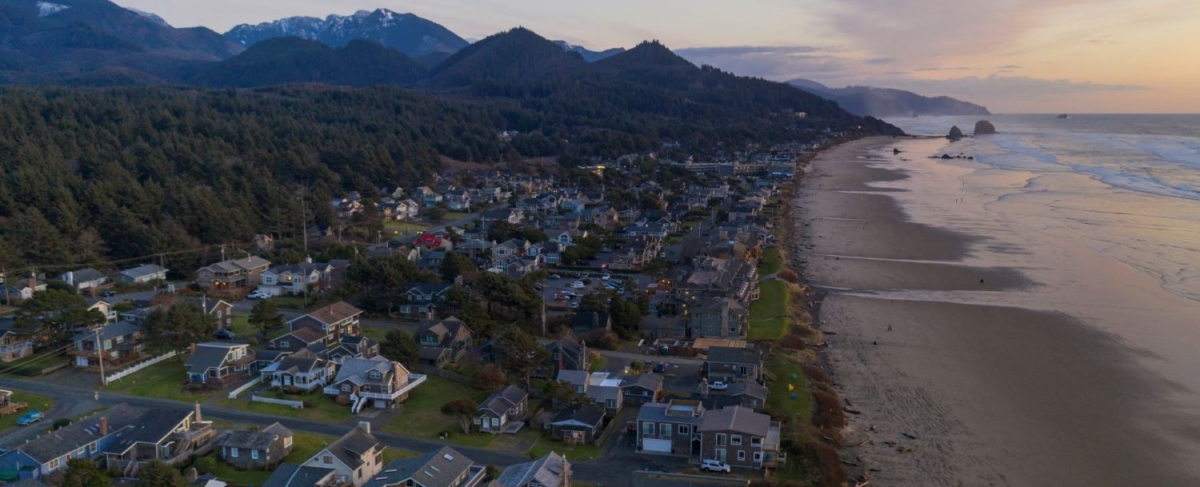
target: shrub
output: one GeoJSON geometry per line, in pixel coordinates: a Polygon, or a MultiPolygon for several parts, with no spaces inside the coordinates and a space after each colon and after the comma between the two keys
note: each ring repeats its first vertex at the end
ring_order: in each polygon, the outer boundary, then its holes
{"type": "Polygon", "coordinates": [[[198,458],[192,465],[197,471],[201,475],[207,474],[213,472],[218,466],[216,458],[209,456],[198,458]]]}
{"type": "Polygon", "coordinates": [[[585,335],[585,340],[588,346],[595,349],[606,350],[616,350],[619,346],[620,342],[618,337],[613,331],[601,329],[596,329],[585,335]]]}
{"type": "Polygon", "coordinates": [[[798,277],[796,273],[790,269],[784,269],[778,273],[778,277],[783,280],[790,283],[794,284],[798,283],[798,277]]]}
{"type": "Polygon", "coordinates": [[[308,400],[301,401],[303,408],[309,409],[317,407],[316,406],[313,402],[308,400]]]}
{"type": "Polygon", "coordinates": [[[347,394],[341,394],[335,399],[335,403],[340,406],[351,406],[352,402],[347,394]]]}
{"type": "Polygon", "coordinates": [[[258,338],[254,337],[251,337],[247,339],[247,341],[248,345],[252,347],[256,347],[260,344],[258,338]]]}

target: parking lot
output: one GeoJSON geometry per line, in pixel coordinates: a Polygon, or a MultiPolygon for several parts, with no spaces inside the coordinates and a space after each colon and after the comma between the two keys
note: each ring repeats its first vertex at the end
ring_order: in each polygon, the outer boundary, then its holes
{"type": "Polygon", "coordinates": [[[608,282],[603,280],[600,272],[580,273],[551,273],[551,278],[542,283],[541,296],[546,302],[549,309],[565,312],[573,308],[571,303],[577,303],[585,295],[600,290],[606,290],[606,286],[609,282],[622,284],[626,297],[633,298],[634,292],[645,289],[645,285],[649,284],[649,278],[641,275],[633,275],[613,274],[608,282]],[[583,287],[576,287],[577,282],[583,287]]]}

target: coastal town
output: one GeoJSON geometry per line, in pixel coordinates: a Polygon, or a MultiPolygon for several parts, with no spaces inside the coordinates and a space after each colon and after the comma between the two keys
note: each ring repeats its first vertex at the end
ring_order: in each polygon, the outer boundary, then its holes
{"type": "Polygon", "coordinates": [[[815,336],[797,323],[813,299],[781,255],[791,185],[807,155],[843,134],[830,134],[818,142],[714,155],[705,163],[638,154],[567,169],[545,166],[521,172],[478,168],[444,169],[434,185],[414,187],[381,181],[375,194],[351,193],[331,198],[326,219],[310,215],[301,231],[276,231],[208,250],[192,268],[173,268],[184,259],[157,257],[110,268],[76,268],[5,275],[0,322],[0,480],[17,485],[60,485],[88,472],[130,486],[149,475],[175,475],[194,486],[345,487],[420,485],[427,487],[711,484],[726,485],[812,480],[820,411],[831,408],[810,392],[811,360],[804,355],[815,336]]]}

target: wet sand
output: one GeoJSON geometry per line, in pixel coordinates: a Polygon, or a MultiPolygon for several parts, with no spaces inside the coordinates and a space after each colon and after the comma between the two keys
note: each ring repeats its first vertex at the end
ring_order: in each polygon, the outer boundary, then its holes
{"type": "Polygon", "coordinates": [[[1151,354],[1049,305],[1012,306],[1012,295],[1035,303],[1044,286],[1033,277],[1038,265],[1019,239],[992,239],[1007,229],[993,221],[954,221],[944,227],[912,222],[901,204],[932,207],[960,201],[955,195],[915,194],[887,186],[908,177],[897,157],[884,165],[892,147],[925,143],[876,139],[855,142],[827,151],[815,161],[797,200],[799,240],[792,242],[792,254],[812,284],[832,290],[822,305],[819,327],[828,333],[829,347],[823,354],[838,388],[862,415],[851,415],[846,444],[866,443],[846,450],[843,459],[878,471],[869,472],[873,485],[949,486],[966,485],[1059,486],[1198,485],[1195,461],[1160,431],[1181,418],[1162,411],[1163,398],[1177,387],[1141,365],[1151,354]],[[947,229],[949,225],[979,229],[970,233],[947,229]]]}

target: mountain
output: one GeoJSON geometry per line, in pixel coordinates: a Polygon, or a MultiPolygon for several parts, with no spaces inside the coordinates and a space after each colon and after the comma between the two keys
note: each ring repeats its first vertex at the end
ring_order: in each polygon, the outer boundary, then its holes
{"type": "Polygon", "coordinates": [[[31,0],[0,0],[0,81],[11,83],[116,84],[131,82],[166,82],[174,79],[194,63],[220,61],[241,52],[242,47],[205,28],[176,29],[153,17],[129,10],[105,0],[58,0],[54,2],[31,0]]]}
{"type": "Polygon", "coordinates": [[[830,88],[814,81],[803,79],[797,79],[787,82],[792,86],[821,96],[836,102],[844,109],[851,113],[862,116],[887,117],[904,117],[916,115],[991,115],[986,107],[944,96],[928,97],[902,90],[859,86],[851,86],[844,88],[830,88]]]}
{"type": "Polygon", "coordinates": [[[592,51],[580,46],[570,44],[564,41],[552,41],[566,51],[579,53],[587,62],[592,63],[612,56],[624,52],[625,48],[614,48],[602,51],[592,51]]]}
{"type": "Polygon", "coordinates": [[[212,66],[189,80],[198,85],[225,87],[252,87],[299,83],[316,83],[347,86],[408,85],[426,76],[426,68],[398,51],[370,41],[356,40],[340,48],[332,48],[318,42],[294,37],[282,37],[263,41],[254,45],[241,54],[212,66]]]}
{"type": "Polygon", "coordinates": [[[369,40],[400,51],[412,58],[435,52],[455,52],[469,45],[466,41],[441,25],[409,13],[401,14],[385,9],[378,9],[373,11],[361,10],[350,16],[330,15],[323,20],[315,17],[292,17],[255,25],[243,24],[235,27],[225,34],[226,38],[247,47],[267,39],[291,36],[317,41],[332,47],[342,47],[354,40],[369,40]]]}
{"type": "Polygon", "coordinates": [[[527,29],[517,28],[488,37],[459,51],[444,61],[435,69],[425,85],[438,88],[461,88],[480,82],[497,83],[515,83],[534,82],[552,76],[566,74],[583,69],[587,64],[579,53],[566,51],[554,43],[527,29]]]}

